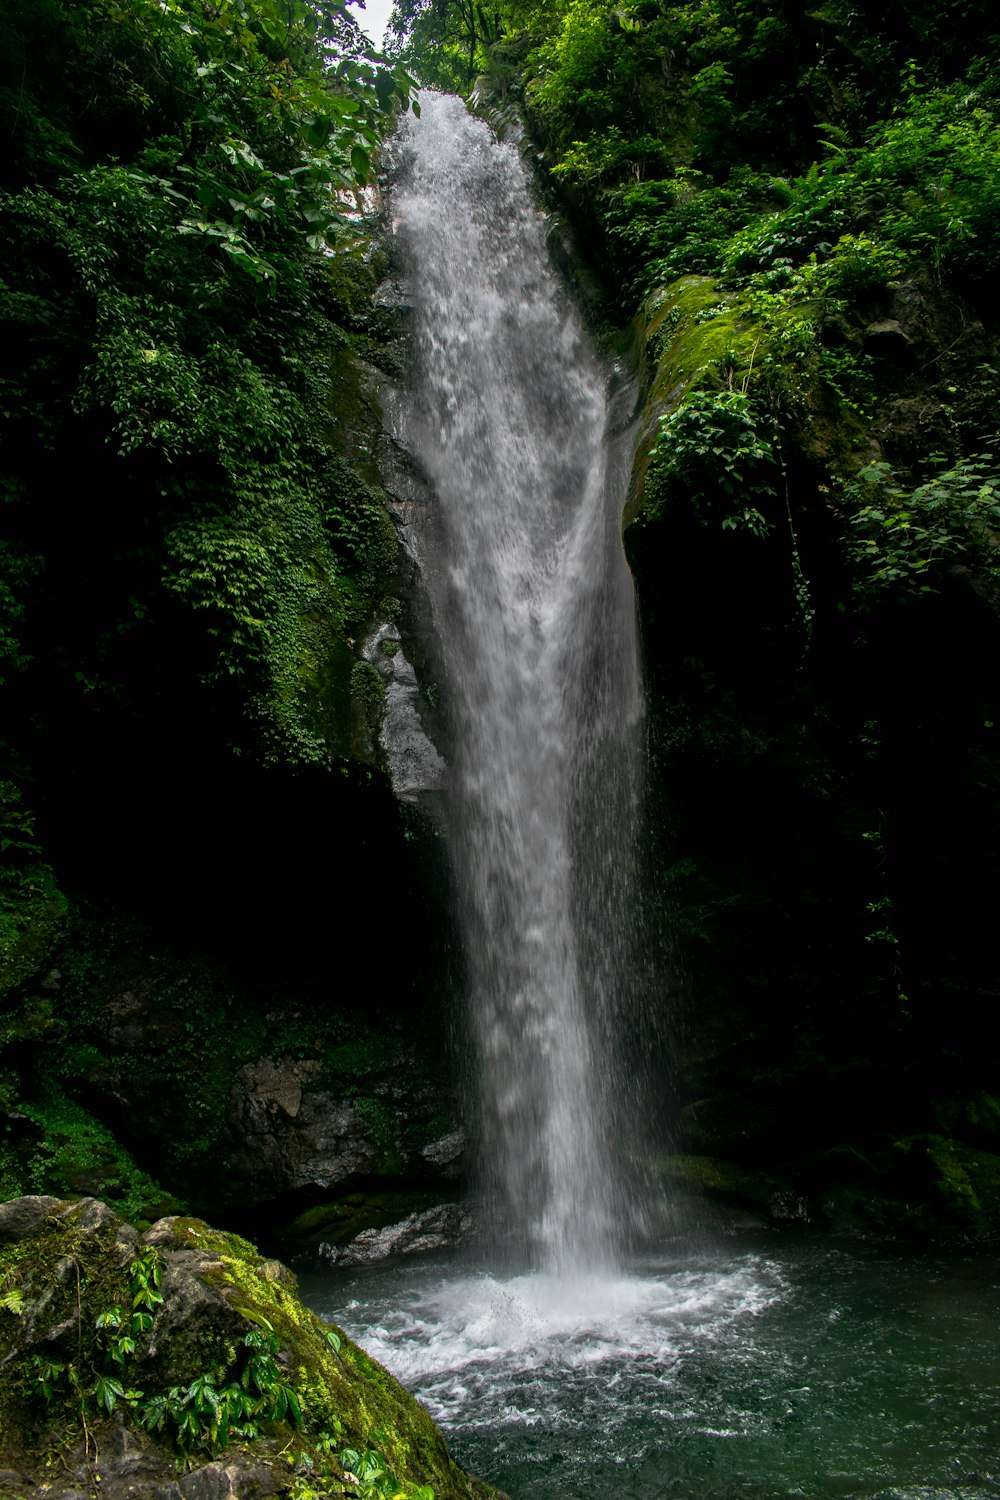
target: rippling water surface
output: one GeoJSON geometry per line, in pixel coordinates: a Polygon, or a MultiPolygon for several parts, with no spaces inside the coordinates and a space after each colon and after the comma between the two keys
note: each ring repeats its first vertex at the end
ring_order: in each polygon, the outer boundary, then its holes
{"type": "Polygon", "coordinates": [[[871,1242],[827,1239],[684,1246],[616,1276],[573,1279],[538,1275],[501,1278],[451,1259],[305,1277],[302,1288],[310,1305],[342,1326],[413,1391],[443,1428],[457,1460],[518,1499],[669,1497],[697,1500],[849,1497],[855,1500],[977,1500],[1000,1496],[1000,1260],[982,1250],[915,1256],[871,1242]]]}

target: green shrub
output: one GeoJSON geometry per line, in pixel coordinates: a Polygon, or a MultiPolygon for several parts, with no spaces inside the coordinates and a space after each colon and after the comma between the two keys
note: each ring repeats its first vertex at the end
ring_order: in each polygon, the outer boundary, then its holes
{"type": "Polygon", "coordinates": [[[854,574],[854,588],[863,606],[870,607],[883,596],[914,597],[938,591],[947,568],[968,567],[988,583],[995,601],[1000,600],[1000,558],[997,541],[1000,530],[1000,472],[993,457],[976,456],[963,460],[910,491],[899,483],[888,464],[878,463],[866,467],[845,491],[849,530],[847,547],[854,574]]]}
{"type": "Polygon", "coordinates": [[[742,391],[695,391],[671,413],[662,419],[646,483],[647,513],[654,520],[670,505],[682,500],[690,505],[701,524],[717,523],[726,530],[745,530],[761,538],[771,526],[755,502],[774,496],[776,479],[775,458],[776,434],[771,423],[742,391]]]}

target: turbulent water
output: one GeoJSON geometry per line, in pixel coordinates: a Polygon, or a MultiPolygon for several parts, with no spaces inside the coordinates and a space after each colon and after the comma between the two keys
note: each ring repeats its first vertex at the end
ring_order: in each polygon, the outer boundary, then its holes
{"type": "Polygon", "coordinates": [[[450,718],[450,835],[461,899],[486,1172],[493,1223],[503,1227],[512,1263],[578,1268],[612,1263],[634,1195],[630,1190],[623,1143],[635,1144],[637,1120],[623,1128],[617,1101],[635,1089],[622,1087],[617,1019],[626,1005],[634,899],[629,888],[635,829],[636,734],[641,707],[633,596],[620,539],[623,443],[615,441],[607,377],[549,263],[545,220],[532,202],[521,157],[454,99],[430,95],[398,144],[391,207],[416,352],[415,371],[395,415],[399,436],[433,486],[435,520],[424,539],[424,576],[432,601],[450,718]]]}
{"type": "Polygon", "coordinates": [[[995,1500],[1000,1493],[1000,1411],[997,1404],[1000,1313],[1000,1264],[992,1252],[914,1255],[860,1240],[771,1241],[747,1247],[678,1245],[660,1260],[580,1286],[553,1276],[498,1277],[451,1262],[317,1277],[303,1286],[311,1305],[342,1324],[408,1385],[441,1424],[456,1460],[519,1500],[832,1500],[995,1500]]]}

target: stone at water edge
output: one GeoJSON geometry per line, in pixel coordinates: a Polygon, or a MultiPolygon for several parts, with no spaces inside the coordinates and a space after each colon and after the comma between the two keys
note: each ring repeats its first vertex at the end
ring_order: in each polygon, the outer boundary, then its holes
{"type": "Polygon", "coordinates": [[[0,1205],[0,1231],[8,1240],[0,1255],[0,1287],[20,1293],[22,1312],[0,1312],[0,1469],[7,1492],[23,1500],[37,1492],[52,1500],[84,1500],[98,1490],[104,1500],[261,1500],[289,1489],[295,1479],[287,1454],[312,1455],[318,1470],[327,1457],[315,1446],[322,1433],[335,1433],[338,1447],[378,1448],[405,1491],[412,1485],[431,1485],[437,1500],[494,1500],[498,1492],[457,1468],[430,1417],[385,1370],[342,1334],[338,1352],[326,1340],[327,1327],[297,1300],[294,1274],[243,1240],[195,1219],[178,1217],[159,1221],[143,1236],[96,1199],[71,1202],[36,1198],[0,1205]],[[86,1390],[106,1366],[96,1331],[97,1317],[112,1307],[129,1305],[128,1267],[138,1254],[156,1248],[162,1263],[161,1295],[148,1342],[128,1364],[124,1380],[148,1398],[213,1370],[221,1387],[238,1378],[246,1335],[268,1323],[279,1339],[279,1377],[295,1391],[303,1409],[300,1428],[276,1423],[267,1436],[251,1444],[233,1444],[178,1479],[175,1449],[134,1425],[120,1406],[111,1418],[88,1417],[90,1454],[78,1422],[56,1402],[51,1412],[26,1398],[24,1376],[36,1354],[50,1361],[75,1364],[86,1390]],[[65,1462],[57,1479],[43,1461],[56,1444],[65,1462]]]}
{"type": "Polygon", "coordinates": [[[456,1204],[442,1204],[380,1229],[364,1230],[345,1245],[337,1246],[324,1242],[318,1246],[317,1253],[330,1264],[340,1266],[354,1266],[374,1263],[391,1257],[426,1253],[438,1250],[456,1248],[474,1227],[473,1217],[467,1210],[456,1204]]]}

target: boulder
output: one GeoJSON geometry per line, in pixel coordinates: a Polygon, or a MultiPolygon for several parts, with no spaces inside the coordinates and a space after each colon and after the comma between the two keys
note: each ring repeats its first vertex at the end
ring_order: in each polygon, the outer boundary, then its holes
{"type": "Polygon", "coordinates": [[[49,1215],[64,1206],[58,1198],[38,1195],[21,1197],[0,1205],[0,1245],[12,1244],[42,1232],[49,1215]]]}
{"type": "Polygon", "coordinates": [[[455,1248],[473,1227],[473,1217],[458,1204],[442,1204],[420,1213],[415,1213],[398,1223],[379,1229],[367,1229],[344,1245],[337,1246],[323,1242],[318,1247],[318,1254],[331,1265],[364,1265],[397,1256],[418,1254],[435,1250],[455,1248]]]}
{"type": "Polygon", "coordinates": [[[297,1466],[339,1493],[345,1482],[335,1453],[342,1447],[380,1450],[404,1493],[410,1486],[431,1485],[437,1500],[491,1500],[498,1493],[458,1469],[429,1416],[384,1369],[298,1303],[293,1273],[235,1235],[220,1233],[201,1220],[176,1217],[160,1220],[142,1237],[101,1202],[28,1198],[0,1207],[5,1242],[0,1251],[0,1288],[8,1300],[0,1321],[0,1496],[88,1500],[98,1491],[104,1500],[268,1500],[293,1488],[297,1466]],[[208,1384],[216,1404],[229,1391],[248,1390],[257,1404],[255,1440],[219,1432],[211,1401],[193,1406],[191,1392],[208,1384]],[[45,1464],[44,1453],[60,1451],[59,1474],[45,1464]],[[134,1348],[113,1345],[122,1333],[132,1333],[134,1348]]]}
{"type": "Polygon", "coordinates": [[[267,1182],[269,1195],[305,1188],[327,1189],[359,1178],[407,1176],[453,1180],[459,1175],[465,1137],[455,1128],[420,1146],[419,1137],[430,1121],[448,1117],[450,1101],[429,1086],[407,1086],[400,1075],[371,1081],[371,1095],[349,1098],[335,1092],[324,1081],[322,1064],[316,1060],[264,1057],[239,1069],[230,1091],[227,1133],[231,1144],[227,1160],[232,1171],[249,1182],[267,1182]]]}

